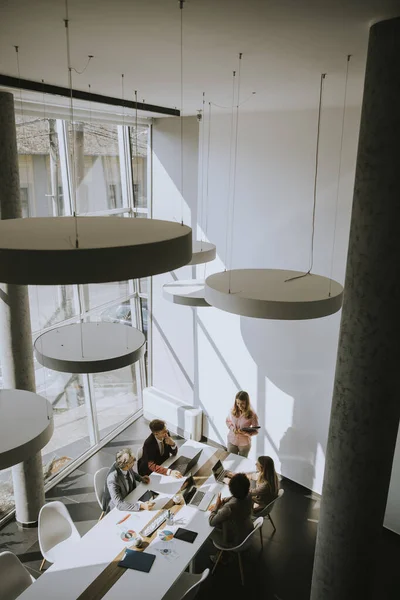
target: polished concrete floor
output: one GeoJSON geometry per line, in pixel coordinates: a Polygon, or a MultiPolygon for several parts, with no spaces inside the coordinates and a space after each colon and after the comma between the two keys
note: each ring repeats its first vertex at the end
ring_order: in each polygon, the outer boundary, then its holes
{"type": "MultiPolygon", "coordinates": [[[[256,535],[253,545],[244,556],[245,588],[241,587],[239,569],[235,558],[231,563],[219,566],[214,575],[209,577],[198,596],[199,600],[209,600],[214,598],[241,599],[249,595],[265,600],[309,600],[309,595],[317,525],[319,516],[319,500],[303,487],[284,479],[281,484],[285,491],[283,498],[277,503],[272,514],[277,530],[274,534],[271,524],[266,521],[263,527],[264,547],[261,551],[260,538],[256,535]]],[[[93,489],[93,476],[96,470],[112,463],[115,452],[123,446],[138,446],[148,434],[148,428],[143,419],[139,419],[93,457],[87,461],[47,494],[47,500],[59,499],[65,503],[78,529],[82,535],[95,525],[100,513],[93,489]]],[[[377,572],[374,598],[381,600],[400,600],[400,537],[387,530],[383,530],[381,545],[376,548],[377,572]]],[[[0,551],[7,549],[15,553],[35,577],[40,577],[39,569],[41,558],[36,529],[20,530],[14,521],[0,531],[0,551]]],[[[214,552],[211,542],[207,542],[197,556],[195,566],[196,573],[212,565],[208,556],[214,552]]]]}

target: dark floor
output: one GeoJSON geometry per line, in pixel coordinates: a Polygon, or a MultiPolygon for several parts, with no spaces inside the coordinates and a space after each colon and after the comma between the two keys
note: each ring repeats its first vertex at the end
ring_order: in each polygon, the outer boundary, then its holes
{"type": "MultiPolygon", "coordinates": [[[[285,491],[283,498],[277,503],[272,514],[277,530],[274,534],[271,524],[266,521],[263,527],[264,551],[260,551],[260,541],[257,535],[252,548],[244,555],[245,588],[241,587],[238,565],[236,561],[224,566],[219,566],[214,575],[209,577],[198,596],[199,600],[209,600],[214,598],[241,599],[245,596],[252,595],[264,600],[309,600],[311,577],[319,507],[319,500],[303,487],[284,479],[281,484],[285,491]]],[[[87,461],[47,494],[48,499],[59,499],[66,504],[79,531],[82,535],[97,523],[100,512],[93,489],[93,475],[97,469],[110,465],[117,450],[125,446],[136,446],[142,443],[149,431],[143,419],[139,419],[93,457],[87,461]]],[[[381,546],[376,552],[378,565],[377,572],[376,598],[380,600],[400,600],[400,537],[384,529],[381,546]]],[[[14,521],[0,530],[0,551],[8,549],[14,552],[35,577],[39,576],[39,568],[41,561],[36,529],[20,530],[14,521]]],[[[196,573],[212,566],[208,556],[214,553],[211,542],[207,542],[196,557],[196,573]]]]}

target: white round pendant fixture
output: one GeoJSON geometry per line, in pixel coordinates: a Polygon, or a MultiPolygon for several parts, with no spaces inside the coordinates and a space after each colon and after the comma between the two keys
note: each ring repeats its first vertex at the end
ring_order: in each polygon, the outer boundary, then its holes
{"type": "Polygon", "coordinates": [[[204,280],[182,280],[163,285],[163,294],[164,298],[173,303],[193,307],[208,307],[209,305],[204,296],[205,292],[205,284],[204,280]]]}
{"type": "Polygon", "coordinates": [[[343,288],[338,282],[322,276],[311,274],[301,277],[305,273],[274,269],[244,269],[221,272],[211,275],[205,281],[205,300],[212,306],[231,313],[248,317],[285,320],[299,320],[319,318],[330,315],[340,310],[343,296],[343,288]]]}
{"type": "Polygon", "coordinates": [[[97,217],[57,217],[12,219],[0,221],[0,281],[6,283],[29,285],[57,285],[112,282],[144,277],[166,272],[188,264],[192,257],[192,229],[179,223],[159,220],[126,218],[107,216],[97,217]]]}
{"type": "Polygon", "coordinates": [[[30,391],[11,389],[2,389],[0,393],[0,471],[22,462],[33,456],[43,448],[52,437],[54,427],[52,405],[43,397],[30,391]]]}
{"type": "Polygon", "coordinates": [[[192,257],[188,265],[194,265],[201,264],[213,261],[216,257],[216,247],[213,243],[198,241],[193,241],[192,253],[192,257]]]}
{"type": "Polygon", "coordinates": [[[144,334],[136,328],[116,323],[100,322],[90,322],[72,324],[53,329],[39,336],[34,343],[35,356],[40,364],[55,371],[73,373],[93,373],[104,372],[122,368],[137,362],[144,354],[146,340],[144,334]]]}

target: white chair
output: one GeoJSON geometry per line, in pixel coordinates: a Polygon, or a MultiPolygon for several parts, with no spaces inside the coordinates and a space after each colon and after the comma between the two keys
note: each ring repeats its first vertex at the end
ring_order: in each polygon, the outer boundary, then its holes
{"type": "Polygon", "coordinates": [[[20,561],[16,555],[9,551],[0,552],[0,590],[0,596],[2,600],[14,600],[24,592],[35,580],[30,574],[20,561]]]}
{"type": "Polygon", "coordinates": [[[232,552],[237,553],[240,571],[242,585],[244,586],[244,575],[242,561],[241,557],[241,553],[246,550],[249,546],[253,537],[257,530],[261,530],[263,523],[263,517],[258,517],[253,523],[254,528],[241,544],[235,547],[228,548],[220,545],[215,541],[213,540],[214,546],[219,550],[212,573],[214,573],[219,562],[224,552],[232,552]]]}
{"type": "Polygon", "coordinates": [[[109,467],[105,467],[100,469],[95,473],[94,478],[94,486],[96,498],[100,507],[102,511],[100,516],[99,521],[103,518],[104,514],[102,503],[103,496],[107,475],[109,471],[109,467]]]}
{"type": "Polygon", "coordinates": [[[59,501],[55,501],[44,505],[41,509],[39,514],[38,531],[39,544],[43,559],[40,568],[42,570],[46,561],[53,563],[68,550],[72,550],[73,546],[81,539],[81,537],[67,509],[63,503],[59,501]]]}
{"type": "Polygon", "coordinates": [[[163,600],[193,600],[198,593],[202,584],[208,576],[210,571],[209,569],[205,569],[202,574],[195,574],[184,572],[163,597],[163,600]]]}
{"type": "MultiPolygon", "coordinates": [[[[270,514],[276,502],[282,497],[284,493],[284,489],[280,489],[278,493],[278,496],[271,502],[261,511],[255,514],[256,517],[268,518],[273,526],[274,532],[276,531],[276,528],[274,523],[270,514]]],[[[260,529],[260,530],[260,535],[261,543],[263,546],[262,529],[260,529]]]]}
{"type": "Polygon", "coordinates": [[[132,448],[132,452],[136,459],[136,464],[134,467],[135,471],[137,468],[137,463],[139,460],[143,455],[143,446],[136,446],[132,448]]]}

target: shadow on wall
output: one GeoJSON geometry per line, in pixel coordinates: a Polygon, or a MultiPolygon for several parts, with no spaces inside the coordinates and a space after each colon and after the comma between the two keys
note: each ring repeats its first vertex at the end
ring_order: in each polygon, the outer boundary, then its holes
{"type": "Polygon", "coordinates": [[[241,331],[244,343],[257,365],[258,370],[257,387],[257,412],[264,431],[257,437],[256,448],[259,455],[274,449],[281,463],[281,474],[311,489],[319,488],[322,484],[323,471],[330,413],[338,337],[339,314],[327,318],[307,321],[274,321],[241,317],[241,331]],[[283,406],[285,394],[291,399],[290,412],[283,406]]]}
{"type": "MultiPolygon", "coordinates": [[[[153,314],[152,319],[153,324],[157,329],[164,343],[168,349],[172,358],[174,359],[175,363],[185,378],[190,387],[194,390],[195,385],[187,372],[178,356],[161,327],[158,321],[153,314]]],[[[198,389],[198,382],[196,385],[197,390],[194,394],[195,401],[193,405],[203,410],[203,419],[207,419],[210,427],[212,428],[213,432],[219,443],[225,446],[225,442],[218,431],[213,424],[209,413],[200,399],[198,389]]],[[[178,426],[184,431],[184,410],[180,410],[178,413],[178,426]]],[[[195,361],[196,359],[197,371],[198,369],[198,358],[196,355],[195,361]]]]}

